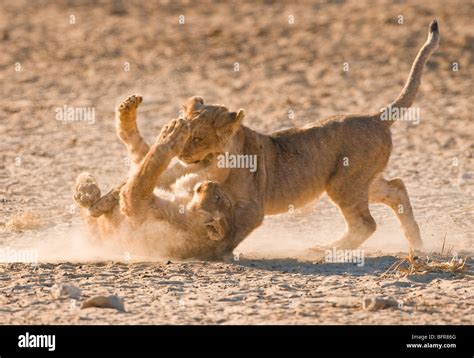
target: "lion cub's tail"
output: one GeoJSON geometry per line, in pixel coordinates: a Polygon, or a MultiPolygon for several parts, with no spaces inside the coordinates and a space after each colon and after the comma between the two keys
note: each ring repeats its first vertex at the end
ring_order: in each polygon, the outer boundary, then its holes
{"type": "Polygon", "coordinates": [[[419,51],[412,66],[410,73],[403,89],[397,99],[381,111],[380,115],[380,119],[389,126],[393,123],[395,118],[391,117],[387,118],[383,116],[387,114],[387,109],[391,114],[403,112],[403,108],[409,108],[413,103],[420,85],[423,68],[425,64],[431,56],[434,51],[438,48],[439,40],[439,32],[437,20],[431,22],[429,29],[428,39],[419,51]]]}

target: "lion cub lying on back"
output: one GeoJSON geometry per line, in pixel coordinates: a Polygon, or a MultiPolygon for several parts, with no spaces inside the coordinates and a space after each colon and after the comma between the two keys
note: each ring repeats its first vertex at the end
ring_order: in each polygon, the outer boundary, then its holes
{"type": "MultiPolygon", "coordinates": [[[[174,239],[174,243],[165,245],[167,255],[182,258],[199,257],[209,259],[221,258],[228,250],[224,237],[231,234],[233,229],[233,201],[217,182],[198,180],[197,174],[191,174],[175,185],[172,191],[155,190],[157,183],[172,159],[181,149],[190,134],[189,125],[182,119],[172,121],[163,128],[158,138],[130,177],[104,196],[100,197],[100,189],[90,173],[82,173],[77,178],[74,196],[75,201],[84,209],[85,218],[91,232],[96,238],[103,239],[116,235],[129,235],[133,237],[148,234],[147,232],[157,227],[152,224],[159,222],[167,224],[180,233],[174,239]],[[184,235],[184,241],[180,240],[184,235]]],[[[131,96],[119,107],[119,118],[126,119],[131,108],[136,108],[142,97],[131,96]]],[[[156,237],[156,232],[152,232],[155,240],[170,239],[156,237]]]]}

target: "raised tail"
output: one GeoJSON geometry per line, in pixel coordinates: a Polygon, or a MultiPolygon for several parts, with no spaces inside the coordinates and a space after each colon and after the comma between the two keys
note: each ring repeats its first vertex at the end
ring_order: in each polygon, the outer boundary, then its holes
{"type": "Polygon", "coordinates": [[[403,112],[404,109],[412,106],[421,82],[421,77],[424,66],[433,53],[438,47],[440,37],[437,20],[435,20],[430,23],[428,38],[424,45],[422,46],[417,55],[412,66],[410,73],[403,89],[397,99],[388,106],[382,109],[379,115],[382,122],[390,126],[397,119],[399,114],[403,112]]]}

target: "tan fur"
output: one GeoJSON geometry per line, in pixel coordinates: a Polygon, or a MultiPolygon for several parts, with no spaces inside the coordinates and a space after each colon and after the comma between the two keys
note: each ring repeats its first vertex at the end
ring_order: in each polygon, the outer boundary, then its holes
{"type": "MultiPolygon", "coordinates": [[[[419,231],[404,184],[400,179],[386,181],[382,176],[392,149],[390,126],[393,122],[381,120],[381,113],[369,115],[337,115],[300,128],[295,128],[268,135],[260,134],[242,125],[243,111],[237,113],[229,112],[224,106],[206,105],[201,97],[193,97],[185,107],[186,118],[191,122],[192,134],[178,158],[187,163],[198,163],[202,160],[210,161],[207,170],[209,177],[222,183],[223,187],[236,199],[235,220],[236,232],[231,246],[235,246],[263,221],[264,215],[286,212],[289,208],[302,206],[312,201],[325,192],[339,208],[346,221],[347,229],[342,238],[329,245],[341,249],[353,249],[358,247],[376,230],[376,224],[369,211],[369,201],[385,203],[393,209],[399,220],[410,246],[420,248],[422,244],[419,231]],[[216,156],[225,152],[236,154],[257,155],[258,169],[254,174],[244,169],[217,169],[216,156]]],[[[399,108],[411,106],[419,87],[423,66],[437,47],[439,42],[438,24],[435,20],[430,26],[428,39],[418,53],[406,84],[400,95],[390,106],[399,108]]]]}
{"type": "MultiPolygon", "coordinates": [[[[176,185],[173,192],[163,191],[156,194],[155,189],[160,177],[168,166],[171,160],[183,146],[190,133],[188,125],[183,119],[170,121],[162,130],[156,142],[141,159],[137,156],[136,168],[132,176],[101,197],[97,182],[90,173],[83,173],[78,176],[73,199],[84,209],[85,218],[92,236],[99,240],[125,233],[130,234],[139,231],[150,223],[162,221],[181,231],[188,239],[183,248],[169,253],[180,258],[197,257],[210,259],[220,258],[228,251],[226,238],[233,232],[233,201],[217,182],[201,181],[191,189],[188,185],[192,182],[197,182],[195,174],[187,175],[181,183],[176,185]]],[[[129,105],[125,110],[123,103],[118,109],[118,121],[136,120],[126,112],[135,111],[140,101],[138,96],[132,96],[123,101],[129,105]]],[[[126,146],[132,153],[135,147],[131,145],[126,146]]],[[[119,125],[118,133],[126,126],[119,125]]],[[[127,133],[124,137],[130,138],[127,133]]]]}
{"type": "MultiPolygon", "coordinates": [[[[226,222],[209,231],[202,220],[196,227],[197,240],[204,239],[218,244],[204,247],[215,257],[230,252],[262,222],[265,215],[287,212],[290,208],[302,206],[314,200],[325,192],[339,208],[346,221],[347,229],[343,237],[328,246],[340,249],[356,249],[376,230],[376,224],[369,211],[369,201],[385,203],[396,213],[410,246],[420,248],[422,243],[406,189],[401,179],[385,180],[382,174],[387,164],[392,148],[390,128],[392,121],[383,121],[380,113],[368,115],[337,115],[300,128],[295,128],[268,135],[258,133],[243,125],[244,111],[229,112],[226,107],[218,105],[206,105],[201,97],[192,97],[185,106],[185,119],[192,135],[180,144],[170,145],[163,137],[149,150],[136,129],[136,107],[141,100],[136,96],[131,111],[127,103],[117,111],[117,131],[138,168],[121,190],[120,201],[123,213],[133,222],[139,223],[145,220],[164,219],[185,230],[190,230],[189,224],[203,211],[217,223],[226,222]],[[203,198],[197,190],[183,201],[194,210],[184,219],[174,214],[177,207],[155,196],[150,202],[155,185],[176,191],[176,182],[188,189],[207,180],[207,190],[213,189],[211,194],[203,198]],[[218,156],[224,153],[239,155],[256,155],[258,168],[254,173],[245,168],[234,169],[218,167],[218,156]],[[178,163],[166,170],[174,154],[185,164],[178,163]],[[210,199],[217,193],[224,198],[219,205],[210,199]],[[221,240],[210,240],[214,234],[221,240]]],[[[406,84],[400,96],[389,106],[400,108],[410,106],[413,102],[420,83],[423,66],[437,47],[439,40],[438,26],[435,20],[430,26],[428,40],[418,53],[406,84]]],[[[110,200],[101,198],[106,203],[110,200]]]]}

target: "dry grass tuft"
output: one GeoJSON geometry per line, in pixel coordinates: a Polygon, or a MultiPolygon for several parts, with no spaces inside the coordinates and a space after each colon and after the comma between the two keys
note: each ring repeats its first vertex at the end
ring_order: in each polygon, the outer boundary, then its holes
{"type": "Polygon", "coordinates": [[[409,256],[396,262],[382,275],[385,276],[391,274],[401,278],[411,275],[423,275],[429,273],[446,273],[465,274],[468,267],[466,263],[467,258],[462,259],[454,256],[450,258],[446,257],[447,256],[442,257],[438,255],[430,256],[423,258],[416,257],[413,251],[410,251],[409,256]]]}
{"type": "Polygon", "coordinates": [[[27,211],[28,212],[17,213],[11,216],[5,225],[5,228],[10,231],[17,232],[27,230],[31,230],[39,228],[41,224],[41,219],[39,215],[35,212],[27,211]]]}

